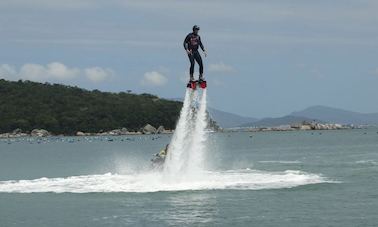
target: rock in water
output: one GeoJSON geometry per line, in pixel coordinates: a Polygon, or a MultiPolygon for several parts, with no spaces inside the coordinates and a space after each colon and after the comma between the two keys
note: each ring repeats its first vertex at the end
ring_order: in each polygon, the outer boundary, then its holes
{"type": "Polygon", "coordinates": [[[127,135],[128,133],[128,132],[127,128],[124,127],[120,130],[122,136],[123,135],[127,135]]]}
{"type": "Polygon", "coordinates": [[[119,129],[116,129],[112,130],[106,133],[109,135],[121,135],[121,130],[119,129]]]}
{"type": "Polygon", "coordinates": [[[80,131],[79,130],[76,134],[76,136],[85,136],[85,133],[80,131]]]}
{"type": "Polygon", "coordinates": [[[301,125],[300,128],[300,130],[311,130],[311,126],[309,125],[301,125]]]}
{"type": "Polygon", "coordinates": [[[47,130],[41,129],[33,129],[31,132],[31,136],[44,137],[49,136],[50,134],[47,130]]]}
{"type": "Polygon", "coordinates": [[[159,126],[156,132],[158,134],[163,133],[165,130],[164,126],[159,126]]]}
{"type": "Polygon", "coordinates": [[[22,130],[20,128],[16,128],[18,129],[13,130],[12,134],[18,134],[22,133],[22,130]]]}
{"type": "Polygon", "coordinates": [[[156,128],[149,124],[147,124],[147,125],[143,127],[142,132],[145,134],[155,134],[157,130],[156,129],[156,128]]]}

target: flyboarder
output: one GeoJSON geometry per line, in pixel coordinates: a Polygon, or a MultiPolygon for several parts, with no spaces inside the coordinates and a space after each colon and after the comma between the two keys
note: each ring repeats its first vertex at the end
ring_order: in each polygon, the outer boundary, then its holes
{"type": "Polygon", "coordinates": [[[151,159],[152,164],[153,168],[162,168],[163,165],[168,152],[169,144],[167,144],[165,148],[160,151],[159,153],[155,154],[153,159],[151,159]]]}
{"type": "Polygon", "coordinates": [[[200,54],[198,50],[200,46],[206,58],[207,54],[207,53],[201,41],[201,39],[199,35],[198,34],[199,29],[200,31],[200,27],[194,24],[193,29],[192,27],[193,32],[188,34],[185,39],[183,43],[184,48],[186,51],[190,61],[190,80],[187,87],[189,87],[195,89],[197,84],[198,83],[201,87],[202,88],[206,88],[206,82],[203,77],[203,62],[200,54]],[[195,81],[194,78],[193,73],[194,75],[194,69],[195,61],[198,63],[199,67],[199,77],[198,81],[195,81]]]}

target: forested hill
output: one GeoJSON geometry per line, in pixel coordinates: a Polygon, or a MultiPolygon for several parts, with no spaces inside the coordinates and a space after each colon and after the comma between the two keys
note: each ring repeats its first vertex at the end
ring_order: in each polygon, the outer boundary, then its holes
{"type": "Polygon", "coordinates": [[[91,132],[105,131],[124,127],[130,130],[137,130],[148,123],[157,127],[162,125],[167,129],[173,129],[179,114],[182,104],[181,102],[165,100],[149,94],[131,94],[123,92],[117,93],[103,92],[96,90],[90,91],[79,88],[57,84],[39,83],[27,81],[23,81],[13,82],[0,79],[0,133],[12,131],[18,127],[24,131],[30,131],[36,128],[43,128],[55,134],[73,134],[78,131],[91,132]]]}

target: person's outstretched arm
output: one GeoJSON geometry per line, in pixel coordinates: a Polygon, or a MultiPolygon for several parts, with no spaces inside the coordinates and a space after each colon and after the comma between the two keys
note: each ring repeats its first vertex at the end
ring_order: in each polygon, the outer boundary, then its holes
{"type": "Polygon", "coordinates": [[[205,57],[207,57],[207,53],[203,45],[200,37],[199,38],[199,44],[201,48],[204,53],[205,57]]]}
{"type": "Polygon", "coordinates": [[[199,38],[199,44],[203,52],[204,51],[205,53],[205,50],[200,37],[199,38]]]}

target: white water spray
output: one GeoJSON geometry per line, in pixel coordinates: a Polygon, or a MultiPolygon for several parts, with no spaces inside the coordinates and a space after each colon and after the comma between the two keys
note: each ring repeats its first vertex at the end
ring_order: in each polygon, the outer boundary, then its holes
{"type": "Polygon", "coordinates": [[[207,123],[207,113],[206,88],[202,94],[198,111],[197,112],[194,126],[194,130],[192,134],[192,140],[189,149],[189,157],[188,159],[190,164],[187,166],[187,170],[192,173],[197,173],[204,170],[204,157],[206,149],[206,143],[207,137],[206,133],[207,123]]]}
{"type": "Polygon", "coordinates": [[[207,105],[206,98],[206,90],[205,88],[200,96],[198,90],[187,89],[183,106],[175,132],[170,143],[166,160],[164,166],[164,174],[171,176],[179,176],[196,173],[204,170],[204,157],[206,137],[207,118],[206,105],[207,105]]]}

